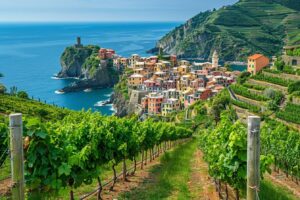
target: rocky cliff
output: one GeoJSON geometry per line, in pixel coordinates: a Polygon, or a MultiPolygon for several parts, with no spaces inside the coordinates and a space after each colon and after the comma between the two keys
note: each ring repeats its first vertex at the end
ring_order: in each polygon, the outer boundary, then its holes
{"type": "Polygon", "coordinates": [[[299,0],[241,0],[235,4],[230,6],[225,6],[217,10],[203,12],[189,20],[184,24],[176,28],[158,41],[156,47],[151,51],[154,52],[161,46],[165,53],[174,54],[187,58],[196,57],[201,57],[205,59],[211,58],[213,51],[217,50],[222,60],[230,61],[235,60],[244,60],[249,54],[256,53],[262,53],[269,56],[275,55],[280,53],[284,45],[291,45],[300,44],[300,7],[299,0]]]}
{"type": "Polygon", "coordinates": [[[87,89],[88,88],[102,88],[113,87],[114,84],[118,82],[118,72],[113,69],[113,65],[112,60],[100,60],[97,55],[100,48],[97,46],[88,45],[90,46],[74,47],[70,47],[66,48],[61,57],[61,62],[62,70],[58,73],[57,77],[62,78],[78,78],[78,80],[74,82],[65,88],[61,89],[62,92],[70,92],[87,89]]]}

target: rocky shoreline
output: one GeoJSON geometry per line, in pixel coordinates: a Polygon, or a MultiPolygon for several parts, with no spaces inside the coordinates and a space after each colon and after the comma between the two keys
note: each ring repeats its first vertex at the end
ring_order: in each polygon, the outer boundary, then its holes
{"type": "Polygon", "coordinates": [[[77,80],[79,81],[75,81],[69,85],[57,91],[64,93],[74,92],[83,91],[87,89],[98,89],[111,88],[115,85],[113,84],[97,84],[97,82],[92,80],[77,80]]]}

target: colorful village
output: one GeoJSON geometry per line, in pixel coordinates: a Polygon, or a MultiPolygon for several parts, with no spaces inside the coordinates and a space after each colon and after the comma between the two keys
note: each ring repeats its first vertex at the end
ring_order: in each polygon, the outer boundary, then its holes
{"type": "MultiPolygon", "coordinates": [[[[133,54],[128,58],[118,56],[114,50],[110,49],[101,48],[98,55],[101,60],[112,59],[114,68],[118,70],[125,70],[129,73],[125,73],[129,96],[131,104],[133,104],[135,112],[141,114],[168,116],[171,113],[182,110],[187,108],[195,102],[199,100],[206,100],[212,97],[225,88],[235,82],[241,71],[233,71],[219,64],[219,59],[218,52],[214,50],[212,57],[211,62],[194,62],[178,59],[176,55],[170,55],[142,57],[137,54],[133,54]]],[[[255,54],[248,57],[247,71],[254,75],[266,67],[270,65],[270,59],[261,54],[255,54]]]]}

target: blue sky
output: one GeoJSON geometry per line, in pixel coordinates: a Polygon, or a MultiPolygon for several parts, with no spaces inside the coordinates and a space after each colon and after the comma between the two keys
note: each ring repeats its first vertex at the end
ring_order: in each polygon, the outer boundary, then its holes
{"type": "Polygon", "coordinates": [[[0,0],[0,21],[5,22],[28,22],[37,21],[35,22],[51,21],[55,22],[59,21],[63,22],[70,21],[153,21],[185,21],[198,13],[209,9],[218,8],[224,5],[232,4],[238,0],[0,0]]]}

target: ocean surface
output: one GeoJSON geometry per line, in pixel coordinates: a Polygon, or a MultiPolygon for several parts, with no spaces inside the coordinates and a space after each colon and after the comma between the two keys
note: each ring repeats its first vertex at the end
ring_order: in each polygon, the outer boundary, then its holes
{"type": "Polygon", "coordinates": [[[102,47],[115,49],[118,54],[124,56],[129,56],[134,53],[146,56],[146,51],[154,47],[157,40],[181,23],[174,22],[162,23],[148,23],[84,23],[36,24],[0,24],[0,73],[4,73],[4,78],[0,78],[0,82],[8,88],[15,86],[20,90],[26,90],[31,97],[48,103],[76,110],[86,109],[91,109],[95,111],[99,111],[103,114],[110,115],[114,112],[111,105],[100,107],[93,106],[98,102],[109,99],[112,89],[104,89],[94,90],[90,92],[80,92],[64,94],[56,94],[55,91],[60,89],[69,84],[73,80],[59,80],[51,78],[55,74],[60,71],[60,56],[66,47],[74,44],[77,36],[80,36],[83,44],[96,44],[102,47]]]}

